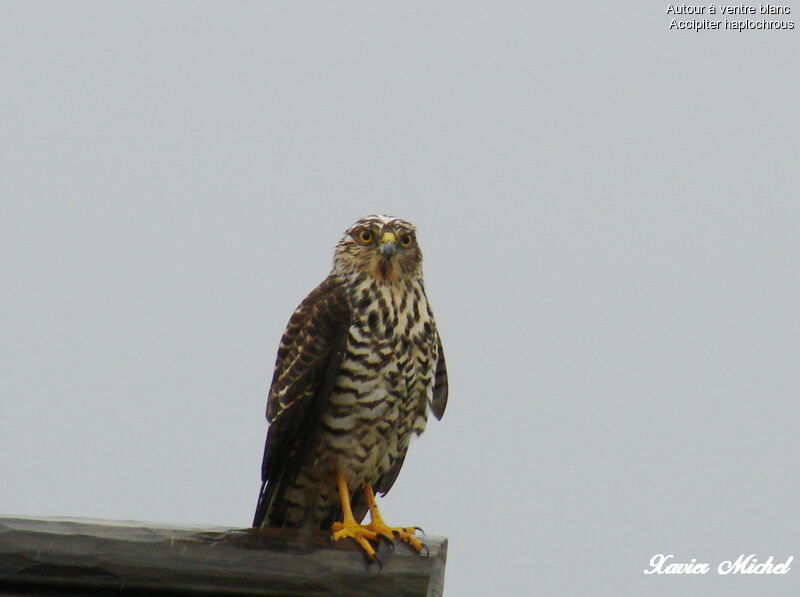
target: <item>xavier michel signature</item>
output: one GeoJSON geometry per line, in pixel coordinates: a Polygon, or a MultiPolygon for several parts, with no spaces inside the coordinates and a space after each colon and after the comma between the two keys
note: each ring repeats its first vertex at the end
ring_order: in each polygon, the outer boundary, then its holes
{"type": "MultiPolygon", "coordinates": [[[[782,575],[789,572],[794,556],[787,557],[785,561],[776,563],[774,557],[770,555],[767,560],[759,561],[755,554],[741,554],[736,560],[726,560],[719,563],[716,568],[717,575],[782,575]]],[[[694,558],[687,562],[675,562],[673,554],[655,554],[650,560],[650,567],[642,571],[647,575],[659,574],[672,575],[705,575],[711,570],[711,564],[704,562],[699,562],[694,558]]]]}

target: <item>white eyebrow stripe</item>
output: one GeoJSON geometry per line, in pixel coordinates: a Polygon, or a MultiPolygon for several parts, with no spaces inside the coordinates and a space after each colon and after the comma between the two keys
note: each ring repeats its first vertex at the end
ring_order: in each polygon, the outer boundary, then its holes
{"type": "Polygon", "coordinates": [[[369,224],[377,224],[380,228],[390,224],[395,224],[407,229],[412,232],[416,231],[415,226],[409,222],[401,218],[396,217],[383,214],[374,214],[362,218],[356,221],[346,232],[346,234],[350,234],[357,228],[369,224]]]}

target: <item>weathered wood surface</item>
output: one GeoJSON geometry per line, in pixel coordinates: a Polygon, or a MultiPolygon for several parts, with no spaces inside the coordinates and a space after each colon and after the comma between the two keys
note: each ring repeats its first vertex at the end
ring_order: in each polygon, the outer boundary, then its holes
{"type": "Polygon", "coordinates": [[[162,528],[141,523],[68,519],[29,519],[0,517],[0,595],[106,595],[132,595],[159,592],[174,594],[215,595],[392,597],[437,596],[442,592],[447,540],[442,538],[426,537],[425,542],[430,551],[429,556],[416,554],[407,545],[399,545],[392,551],[388,545],[381,545],[379,553],[383,566],[368,565],[354,542],[345,540],[332,544],[329,532],[305,532],[293,530],[205,529],[188,527],[162,528]]]}

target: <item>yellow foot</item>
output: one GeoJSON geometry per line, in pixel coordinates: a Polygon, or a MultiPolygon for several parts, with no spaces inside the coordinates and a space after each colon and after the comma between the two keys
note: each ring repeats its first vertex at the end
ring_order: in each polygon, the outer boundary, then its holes
{"type": "Polygon", "coordinates": [[[393,527],[386,525],[379,517],[378,520],[373,520],[365,527],[378,536],[386,538],[393,542],[398,539],[410,545],[418,553],[422,551],[425,546],[415,535],[416,531],[416,527],[393,527]]]}
{"type": "Polygon", "coordinates": [[[370,484],[367,484],[364,489],[364,493],[367,505],[370,512],[371,520],[367,528],[381,537],[389,539],[393,542],[398,539],[410,545],[418,553],[427,548],[415,535],[416,527],[393,527],[386,524],[381,516],[376,503],[374,492],[370,484]]]}
{"type": "Polygon", "coordinates": [[[380,535],[367,526],[361,525],[352,521],[343,522],[334,522],[331,528],[333,532],[332,541],[338,541],[343,538],[352,538],[361,546],[369,560],[374,561],[379,561],[374,548],[369,541],[380,541],[380,535]]]}

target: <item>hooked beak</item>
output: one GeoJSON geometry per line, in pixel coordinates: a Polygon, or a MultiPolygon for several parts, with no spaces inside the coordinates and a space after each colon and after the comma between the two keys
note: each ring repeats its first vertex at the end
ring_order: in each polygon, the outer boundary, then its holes
{"type": "Polygon", "coordinates": [[[393,233],[389,232],[385,232],[382,236],[380,241],[379,248],[381,253],[384,257],[388,259],[392,257],[396,252],[396,237],[393,233]]]}

